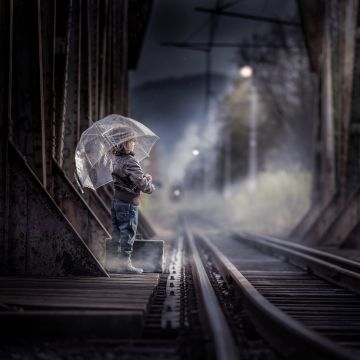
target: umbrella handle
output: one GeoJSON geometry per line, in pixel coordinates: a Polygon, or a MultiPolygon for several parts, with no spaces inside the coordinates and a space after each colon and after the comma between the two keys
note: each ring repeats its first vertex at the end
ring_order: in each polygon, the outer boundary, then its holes
{"type": "Polygon", "coordinates": [[[76,169],[74,172],[74,177],[77,185],[79,189],[82,194],[84,193],[83,186],[82,187],[81,182],[79,178],[76,169]]]}

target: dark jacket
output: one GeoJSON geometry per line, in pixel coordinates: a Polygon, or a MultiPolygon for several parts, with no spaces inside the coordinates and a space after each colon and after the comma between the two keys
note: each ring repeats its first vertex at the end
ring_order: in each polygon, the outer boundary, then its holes
{"type": "Polygon", "coordinates": [[[145,176],[140,166],[139,162],[135,159],[134,154],[131,153],[127,154],[116,155],[113,161],[113,170],[112,175],[114,183],[114,187],[115,191],[114,198],[138,205],[139,201],[140,192],[151,194],[154,190],[154,186],[150,180],[145,176]]]}

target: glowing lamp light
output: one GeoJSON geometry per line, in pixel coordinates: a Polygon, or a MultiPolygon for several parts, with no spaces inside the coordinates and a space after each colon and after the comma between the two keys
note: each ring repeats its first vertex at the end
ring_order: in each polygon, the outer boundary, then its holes
{"type": "Polygon", "coordinates": [[[198,149],[193,149],[192,152],[193,156],[198,156],[200,153],[198,149]]]}
{"type": "Polygon", "coordinates": [[[174,190],[173,194],[174,192],[174,196],[178,197],[182,194],[181,193],[179,189],[175,189],[177,190],[174,190]]]}
{"type": "Polygon", "coordinates": [[[253,71],[252,67],[248,66],[244,66],[240,68],[239,72],[240,76],[244,78],[248,78],[252,77],[253,73],[253,71]]]}

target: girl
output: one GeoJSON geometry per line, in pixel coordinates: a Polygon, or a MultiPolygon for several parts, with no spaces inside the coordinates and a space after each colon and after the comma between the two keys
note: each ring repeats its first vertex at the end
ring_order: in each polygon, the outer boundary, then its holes
{"type": "MultiPolygon", "coordinates": [[[[122,263],[122,267],[125,272],[138,273],[142,273],[143,269],[134,267],[131,262],[131,258],[138,222],[138,210],[140,194],[141,191],[150,195],[154,190],[154,186],[152,183],[152,178],[150,174],[144,174],[139,163],[134,156],[134,150],[136,142],[135,136],[130,139],[112,148],[112,154],[114,155],[112,176],[113,178],[115,191],[111,209],[112,219],[112,235],[113,239],[119,239],[118,252],[122,263]]],[[[127,133],[122,133],[122,138],[129,138],[133,133],[129,129],[127,133]]]]}

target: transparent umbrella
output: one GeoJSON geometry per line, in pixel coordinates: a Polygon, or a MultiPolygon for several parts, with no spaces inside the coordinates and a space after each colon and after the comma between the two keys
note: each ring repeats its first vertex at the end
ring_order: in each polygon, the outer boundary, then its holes
{"type": "Polygon", "coordinates": [[[111,152],[112,148],[133,138],[136,138],[135,157],[139,162],[148,157],[152,147],[159,138],[149,128],[137,121],[120,115],[113,114],[93,123],[91,127],[84,131],[81,136],[75,152],[75,160],[76,168],[74,176],[80,188],[87,187],[94,190],[112,181],[112,162],[113,156],[111,152]]]}

